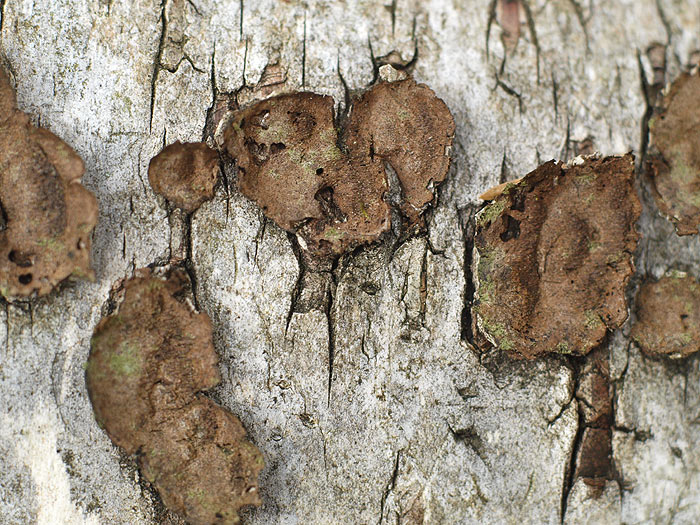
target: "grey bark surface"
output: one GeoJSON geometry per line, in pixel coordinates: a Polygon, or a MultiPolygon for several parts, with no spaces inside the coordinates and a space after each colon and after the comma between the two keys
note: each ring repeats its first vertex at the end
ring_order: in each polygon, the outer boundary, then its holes
{"type": "MultiPolygon", "coordinates": [[[[647,142],[641,128],[647,107],[644,85],[654,80],[646,51],[653,43],[666,46],[668,80],[694,60],[700,47],[700,5],[694,0],[530,0],[516,48],[507,51],[488,2],[469,0],[350,0],[343,2],[261,0],[1,1],[0,50],[12,68],[20,108],[75,148],[86,162],[85,185],[97,195],[101,210],[92,252],[97,281],[69,284],[39,301],[0,305],[0,522],[10,524],[141,524],[182,522],[163,508],[130,459],[119,452],[94,420],[83,377],[93,329],[104,312],[111,286],[140,267],[188,256],[196,279],[197,304],[212,318],[223,381],[211,396],[238,416],[267,461],[260,481],[263,506],[244,513],[248,524],[635,523],[698,523],[700,515],[700,360],[697,356],[675,363],[644,357],[628,337],[629,323],[608,338],[615,405],[613,457],[617,475],[596,498],[585,482],[570,479],[580,430],[574,364],[563,356],[522,363],[496,354],[482,358],[470,347],[463,317],[470,283],[468,222],[480,205],[476,197],[491,185],[523,175],[550,158],[570,160],[587,139],[603,154],[641,153],[647,142]],[[398,51],[406,60],[418,49],[414,78],[429,85],[453,112],[457,125],[452,167],[428,222],[428,233],[399,244],[383,243],[341,258],[333,272],[302,275],[289,238],[236,190],[234,179],[188,220],[153,193],[145,176],[149,160],[168,142],[202,140],[208,110],[217,96],[257,84],[266,65],[277,63],[287,72],[283,90],[308,89],[343,100],[343,77],[351,90],[367,86],[373,78],[372,57],[398,51]]],[[[639,188],[645,207],[639,226],[642,235],[630,297],[641,279],[676,267],[700,276],[699,237],[680,238],[655,208],[643,181],[639,188]]]]}

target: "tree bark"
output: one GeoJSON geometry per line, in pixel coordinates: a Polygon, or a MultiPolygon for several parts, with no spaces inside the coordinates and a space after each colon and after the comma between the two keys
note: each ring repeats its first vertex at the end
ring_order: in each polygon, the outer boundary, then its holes
{"type": "MultiPolygon", "coordinates": [[[[695,0],[551,1],[350,0],[342,2],[260,0],[0,1],[1,50],[14,73],[20,108],[75,148],[86,162],[85,185],[98,197],[101,218],[92,242],[96,281],[65,285],[44,299],[0,305],[0,408],[0,513],[3,523],[131,524],[180,523],[94,421],[83,372],[93,329],[105,311],[111,286],[141,267],[186,258],[196,280],[196,304],[212,318],[223,381],[210,396],[239,416],[267,463],[260,480],[263,506],[245,512],[245,524],[399,523],[696,523],[700,517],[700,363],[697,355],[678,362],[645,358],[628,337],[629,323],[608,337],[603,349],[613,406],[611,475],[593,488],[579,476],[584,436],[581,380],[587,361],[557,356],[524,362],[495,353],[480,356],[471,346],[469,302],[472,294],[470,224],[480,204],[476,197],[492,185],[521,176],[550,158],[566,160],[591,149],[605,154],[644,153],[651,88],[674,78],[696,58],[700,44],[700,7],[695,0]],[[244,87],[257,85],[267,65],[277,64],[285,75],[280,90],[310,90],[344,100],[343,79],[351,90],[365,88],[374,77],[373,59],[394,51],[407,60],[417,51],[413,77],[429,85],[449,106],[457,123],[452,165],[425,233],[400,243],[382,243],[343,257],[331,272],[307,272],[298,262],[288,236],[236,190],[233,178],[190,218],[170,208],[147,184],[148,162],[166,143],[203,140],[209,108],[244,87]],[[663,46],[667,63],[660,69],[647,52],[663,46]]],[[[638,187],[644,204],[631,298],[641,280],[678,267],[700,276],[699,236],[678,237],[658,212],[642,179],[638,187]]]]}

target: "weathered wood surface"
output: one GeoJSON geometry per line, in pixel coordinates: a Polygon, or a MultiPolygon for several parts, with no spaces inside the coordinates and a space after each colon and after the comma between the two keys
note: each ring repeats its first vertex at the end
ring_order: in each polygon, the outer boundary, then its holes
{"type": "MultiPolygon", "coordinates": [[[[469,288],[467,225],[484,190],[506,179],[519,177],[549,158],[569,159],[588,144],[605,154],[640,153],[646,143],[642,125],[647,106],[643,84],[655,82],[647,50],[655,43],[666,47],[666,79],[674,78],[700,48],[700,4],[695,0],[529,1],[515,49],[504,49],[502,28],[487,1],[360,1],[65,0],[36,2],[1,0],[1,49],[14,72],[20,108],[73,146],[86,161],[84,184],[98,196],[101,218],[93,239],[97,282],[69,285],[39,301],[0,306],[0,523],[140,524],[180,522],[161,507],[129,459],[121,455],[94,421],[82,371],[93,329],[101,315],[112,284],[137,268],[190,254],[197,281],[198,304],[213,318],[223,380],[213,397],[239,416],[267,461],[260,481],[264,505],[245,514],[245,523],[613,523],[698,523],[700,513],[700,360],[696,357],[676,364],[644,358],[628,338],[629,324],[608,339],[614,399],[613,455],[618,475],[595,500],[581,481],[569,487],[579,423],[574,364],[561,357],[521,363],[497,357],[482,362],[465,339],[463,312],[469,288]],[[426,234],[397,246],[380,245],[341,260],[335,272],[305,279],[310,301],[294,300],[300,268],[287,236],[239,193],[219,188],[216,198],[194,214],[190,228],[152,192],[145,175],[149,160],[167,142],[202,139],[207,112],[215,96],[257,83],[266,64],[278,63],[286,72],[286,90],[306,89],[343,98],[339,71],[351,89],[365,87],[373,78],[372,58],[396,50],[408,59],[418,49],[415,78],[430,85],[452,110],[457,124],[453,165],[426,234]]],[[[700,275],[700,244],[697,237],[678,238],[640,185],[645,205],[635,281],[679,267],[700,275]]]]}

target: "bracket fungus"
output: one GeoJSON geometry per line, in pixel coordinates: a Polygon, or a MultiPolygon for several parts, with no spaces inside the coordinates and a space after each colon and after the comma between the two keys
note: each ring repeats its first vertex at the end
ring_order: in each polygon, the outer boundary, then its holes
{"type": "Polygon", "coordinates": [[[698,233],[700,219],[700,74],[682,74],[670,87],[663,97],[649,124],[651,144],[648,166],[651,179],[653,183],[653,193],[658,207],[674,224],[678,235],[686,235],[698,233]]]}
{"type": "Polygon", "coordinates": [[[8,300],[30,296],[47,294],[59,283],[69,277],[92,278],[93,274],[90,264],[91,233],[97,222],[98,209],[95,197],[79,183],[84,171],[84,163],[74,150],[50,131],[32,125],[28,116],[17,109],[15,92],[6,73],[0,66],[0,295],[8,300]]]}
{"type": "Polygon", "coordinates": [[[700,350],[700,283],[694,278],[682,272],[674,272],[656,281],[648,281],[641,285],[637,298],[637,320],[631,331],[631,336],[645,353],[652,355],[662,355],[674,358],[682,358],[700,350]]]}
{"type": "Polygon", "coordinates": [[[475,303],[473,319],[479,332],[490,344],[528,359],[547,352],[585,354],[601,342],[607,330],[619,327],[628,316],[624,288],[633,271],[632,256],[638,237],[635,227],[641,208],[634,186],[634,167],[632,154],[618,157],[576,159],[570,166],[553,161],[543,164],[519,181],[508,186],[477,215],[474,248],[475,303]]]}
{"type": "Polygon", "coordinates": [[[209,147],[204,143],[186,143],[176,142],[164,148],[159,154],[152,158],[149,164],[148,177],[153,190],[187,213],[191,213],[200,207],[204,202],[213,198],[219,172],[219,157],[217,152],[209,147]]]}
{"type": "Polygon", "coordinates": [[[444,180],[449,166],[449,155],[455,128],[453,119],[446,105],[428,87],[408,79],[377,84],[354,100],[340,130],[334,114],[334,103],[331,97],[306,92],[280,95],[259,102],[234,114],[223,135],[223,148],[238,166],[240,191],[259,205],[265,214],[285,230],[297,234],[303,247],[318,256],[334,256],[374,240],[391,227],[390,207],[385,198],[390,186],[386,173],[385,162],[395,171],[402,190],[400,209],[407,228],[419,223],[421,214],[434,197],[435,186],[444,180]]]}
{"type": "Polygon", "coordinates": [[[238,511],[244,505],[260,505],[256,479],[263,466],[262,454],[246,437],[246,433],[238,418],[199,393],[213,387],[220,382],[210,320],[206,314],[193,312],[186,302],[185,295],[188,279],[183,271],[175,269],[161,279],[148,270],[139,270],[133,278],[123,283],[121,303],[116,312],[100,321],[94,333],[86,373],[88,390],[96,418],[114,443],[130,454],[136,454],[143,474],[157,489],[165,505],[193,524],[233,524],[239,522],[238,511]]]}

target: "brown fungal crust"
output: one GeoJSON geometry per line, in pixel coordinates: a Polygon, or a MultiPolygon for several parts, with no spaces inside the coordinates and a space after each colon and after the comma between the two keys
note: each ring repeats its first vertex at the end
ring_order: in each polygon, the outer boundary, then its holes
{"type": "Polygon", "coordinates": [[[700,222],[700,74],[682,74],[670,87],[669,91],[662,99],[654,117],[649,122],[651,149],[648,161],[648,171],[652,180],[655,200],[659,208],[674,224],[678,235],[687,235],[697,233],[700,222]]]}
{"type": "Polygon", "coordinates": [[[631,331],[631,336],[645,353],[652,355],[663,355],[673,358],[686,357],[700,349],[700,285],[696,279],[680,272],[675,272],[656,281],[647,281],[641,286],[637,298],[637,320],[631,331]]]}
{"type": "Polygon", "coordinates": [[[476,290],[473,317],[480,332],[490,343],[504,350],[528,358],[548,352],[584,355],[601,342],[607,329],[619,327],[627,317],[624,287],[633,270],[631,256],[638,239],[635,223],[640,213],[640,204],[633,185],[634,169],[632,154],[620,157],[588,158],[569,166],[551,160],[507,188],[478,214],[474,250],[476,290]]]}
{"type": "Polygon", "coordinates": [[[189,214],[199,208],[204,202],[213,198],[219,172],[219,160],[218,153],[210,148],[204,143],[186,143],[176,142],[166,147],[150,161],[148,172],[149,181],[154,191],[162,196],[189,214]]]}
{"type": "Polygon", "coordinates": [[[96,224],[98,211],[95,197],[79,183],[85,169],[83,161],[73,149],[49,131],[32,125],[27,115],[16,108],[15,92],[5,71],[0,66],[0,295],[10,300],[35,294],[44,296],[67,277],[92,278],[93,274],[90,264],[91,233],[96,224]]]}
{"type": "Polygon", "coordinates": [[[256,478],[263,466],[262,454],[248,439],[239,419],[199,393],[216,385],[220,380],[209,317],[203,313],[196,314],[182,301],[188,280],[183,271],[173,269],[165,280],[155,276],[148,270],[139,270],[134,277],[123,284],[123,299],[117,312],[101,320],[94,333],[86,373],[88,390],[96,418],[115,444],[130,454],[137,454],[143,474],[157,488],[165,505],[193,524],[231,524],[239,522],[238,511],[243,505],[260,505],[256,478]]]}
{"type": "Polygon", "coordinates": [[[433,199],[435,185],[444,180],[449,164],[449,151],[454,133],[454,121],[445,104],[428,88],[409,79],[396,82],[377,84],[354,102],[343,131],[339,134],[334,120],[333,101],[330,97],[309,93],[285,94],[265,100],[235,113],[223,136],[225,151],[237,162],[241,192],[260,205],[264,213],[284,229],[298,234],[310,252],[319,255],[336,255],[362,244],[373,241],[390,228],[390,208],[383,198],[389,188],[384,163],[390,164],[397,174],[403,190],[402,212],[408,227],[416,224],[425,205],[433,199]]]}

